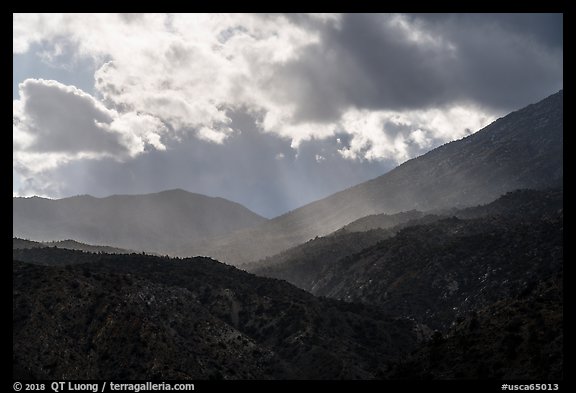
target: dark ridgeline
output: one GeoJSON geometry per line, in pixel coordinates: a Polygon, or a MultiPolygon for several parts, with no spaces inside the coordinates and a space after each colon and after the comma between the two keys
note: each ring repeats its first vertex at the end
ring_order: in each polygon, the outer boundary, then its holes
{"type": "MultiPolygon", "coordinates": [[[[13,249],[13,378],[194,379],[395,379],[512,378],[545,380],[562,378],[562,280],[563,240],[562,195],[560,191],[521,191],[511,193],[488,205],[459,211],[451,218],[434,217],[433,222],[409,221],[402,229],[349,232],[341,231],[333,236],[317,239],[296,249],[293,261],[317,262],[321,269],[310,292],[336,298],[316,297],[283,281],[259,277],[204,257],[178,260],[139,254],[119,255],[99,254],[55,248],[13,249]],[[385,239],[334,261],[321,258],[335,245],[345,256],[349,245],[352,249],[378,233],[385,239]]],[[[292,267],[288,258],[277,272],[292,267]]]]}
{"type": "Polygon", "coordinates": [[[78,242],[70,239],[66,240],[47,242],[39,242],[17,238],[13,238],[13,249],[41,248],[48,247],[52,247],[73,250],[78,250],[96,253],[121,254],[127,254],[132,253],[135,251],[106,246],[92,245],[78,242]]]}
{"type": "MultiPolygon", "coordinates": [[[[510,114],[468,138],[447,144],[384,175],[265,223],[244,210],[255,226],[230,235],[213,234],[198,243],[187,242],[195,251],[207,250],[271,278],[260,277],[207,258],[176,259],[140,254],[99,254],[65,249],[93,247],[70,241],[47,247],[20,239],[13,239],[13,378],[84,379],[473,379],[483,378],[528,379],[540,382],[563,378],[562,285],[563,270],[562,117],[562,91],[538,103],[510,114]]],[[[157,215],[182,213],[182,192],[170,192],[178,209],[166,207],[150,213],[131,234],[128,224],[110,230],[136,242],[154,242],[153,218],[165,222],[157,215]]],[[[41,206],[43,200],[32,197],[27,219],[19,221],[24,227],[34,221],[59,225],[41,206]]],[[[127,203],[114,213],[130,215],[144,205],[146,212],[153,205],[127,203]]],[[[162,242],[183,245],[181,236],[163,237],[145,249],[152,249],[162,242]]],[[[81,220],[87,233],[98,234],[98,229],[81,220]]],[[[81,208],[88,197],[69,198],[81,208]]],[[[198,223],[188,223],[186,228],[201,228],[198,223]]]]}

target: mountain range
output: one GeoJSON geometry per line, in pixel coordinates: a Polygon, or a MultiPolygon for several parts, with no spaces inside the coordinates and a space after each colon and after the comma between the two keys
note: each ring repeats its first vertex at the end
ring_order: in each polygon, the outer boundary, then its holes
{"type": "Polygon", "coordinates": [[[14,198],[13,281],[13,379],[499,379],[557,380],[563,378],[563,91],[504,117],[482,130],[409,161],[382,176],[268,221],[234,202],[175,190],[149,195],[96,198],[84,196],[54,200],[35,198],[14,198]]]}
{"type": "Polygon", "coordinates": [[[53,200],[39,197],[23,198],[18,197],[13,199],[13,236],[38,241],[57,241],[69,239],[91,244],[99,244],[133,250],[163,253],[178,254],[180,249],[195,241],[220,235],[243,228],[264,223],[266,219],[238,204],[222,198],[214,198],[179,190],[170,190],[158,193],[143,195],[116,195],[104,198],[97,198],[90,196],[82,196],[53,200]]]}
{"type": "MultiPolygon", "coordinates": [[[[307,263],[322,268],[309,292],[299,289],[283,280],[260,277],[207,258],[176,259],[140,254],[106,254],[50,247],[14,248],[13,253],[13,377],[19,379],[364,379],[456,379],[463,378],[560,379],[563,374],[562,284],[563,266],[563,209],[558,209],[561,191],[518,191],[487,205],[461,211],[462,217],[438,218],[426,224],[417,220],[356,253],[344,252],[340,259],[314,264],[314,256],[323,256],[321,251],[300,254],[313,256],[307,263]],[[509,215],[503,207],[514,206],[509,215]]],[[[343,249],[385,229],[362,232],[342,232],[301,245],[303,249],[335,241],[343,249]],[[354,234],[361,240],[343,243],[344,236],[354,234]]]]}
{"type": "Polygon", "coordinates": [[[418,283],[432,283],[445,288],[437,294],[437,299],[431,295],[432,287],[414,292],[423,295],[429,303],[459,310],[470,308],[470,304],[447,304],[445,293],[460,294],[460,301],[471,301],[468,290],[476,293],[479,288],[461,288],[458,269],[462,268],[462,280],[479,283],[486,281],[485,273],[495,268],[489,264],[497,264],[498,278],[491,279],[492,284],[508,279],[508,289],[512,290],[514,278],[507,277],[516,273],[506,271],[526,264],[524,275],[533,269],[554,267],[559,270],[562,260],[562,238],[563,194],[561,190],[520,190],[509,193],[489,204],[463,209],[452,209],[442,214],[426,214],[414,211],[403,214],[369,216],[354,222],[328,236],[317,238],[276,255],[243,267],[256,274],[285,280],[314,294],[343,299],[383,304],[391,298],[391,304],[397,304],[393,289],[404,288],[398,296],[405,296],[418,283]],[[436,276],[420,277],[416,272],[423,267],[436,276]],[[543,241],[553,233],[555,238],[553,247],[543,241]],[[539,259],[532,258],[545,250],[550,254],[539,259]],[[495,262],[502,255],[512,254],[505,261],[495,262]],[[522,237],[511,241],[510,236],[522,232],[522,237]],[[441,278],[442,272],[449,272],[451,279],[441,278]],[[463,256],[469,254],[474,260],[467,262],[463,256]],[[470,252],[476,245],[480,247],[476,252],[470,252]],[[512,251],[512,245],[521,249],[512,251]],[[438,259],[431,265],[435,254],[438,259]],[[459,247],[467,251],[455,251],[459,247]],[[451,251],[447,253],[443,245],[451,251]],[[380,271],[386,276],[380,277],[380,271]],[[460,268],[453,263],[461,264],[460,268]]]}
{"type": "Polygon", "coordinates": [[[373,307],[318,298],[283,281],[258,277],[207,258],[177,260],[140,254],[124,255],[97,254],[53,248],[14,249],[13,276],[13,378],[80,379],[370,379],[382,377],[399,357],[415,347],[418,338],[415,323],[405,318],[390,317],[373,307]]]}
{"type": "Polygon", "coordinates": [[[13,198],[13,236],[40,241],[72,239],[82,242],[180,256],[206,255],[237,266],[270,256],[319,236],[327,235],[354,221],[370,215],[395,214],[412,210],[426,211],[478,205],[489,202],[510,191],[523,188],[538,189],[563,186],[563,90],[552,96],[497,120],[483,129],[463,139],[448,143],[405,163],[377,178],[337,193],[270,220],[261,217],[238,204],[221,198],[213,198],[178,190],[146,195],[117,195],[105,198],[82,196],[53,200],[41,198],[13,198]],[[254,247],[254,240],[258,238],[258,247],[254,247]]]}
{"type": "Polygon", "coordinates": [[[377,178],[342,191],[273,219],[255,227],[230,234],[195,249],[191,247],[190,252],[213,256],[217,259],[238,265],[270,256],[319,236],[326,235],[358,219],[375,214],[393,214],[415,209],[422,211],[479,205],[490,202],[507,192],[519,189],[539,189],[563,186],[563,90],[552,96],[497,120],[483,129],[463,139],[445,144],[421,156],[406,162],[389,172],[377,178]],[[253,246],[254,239],[258,239],[258,247],[253,246]]]}

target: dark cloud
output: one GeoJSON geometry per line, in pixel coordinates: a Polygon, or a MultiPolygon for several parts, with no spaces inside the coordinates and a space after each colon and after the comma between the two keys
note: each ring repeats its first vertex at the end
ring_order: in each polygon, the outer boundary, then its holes
{"type": "MultiPolygon", "coordinates": [[[[532,23],[537,26],[539,17],[535,15],[528,17],[510,15],[506,17],[501,16],[493,19],[488,16],[481,22],[476,23],[464,19],[459,23],[454,23],[445,27],[451,34],[456,35],[459,28],[459,59],[458,78],[455,86],[461,90],[460,96],[467,97],[487,107],[511,111],[539,100],[561,89],[563,84],[563,55],[561,38],[551,45],[549,38],[555,34],[546,36],[538,32],[538,28],[527,32],[527,27],[532,23]],[[464,24],[471,25],[468,29],[461,28],[464,24]]],[[[543,16],[544,25],[550,24],[549,17],[543,16]]],[[[561,27],[562,20],[561,14],[556,20],[561,27]]]]}
{"type": "Polygon", "coordinates": [[[428,105],[445,94],[446,88],[443,83],[443,67],[432,48],[405,42],[401,32],[392,25],[393,16],[384,15],[345,14],[339,26],[327,27],[322,36],[322,42],[318,45],[311,45],[295,60],[280,67],[277,74],[283,92],[293,92],[292,99],[299,104],[298,114],[303,120],[324,121],[332,121],[338,118],[343,108],[354,107],[365,109],[402,109],[417,108],[428,105]]]}
{"type": "Polygon", "coordinates": [[[470,28],[486,26],[492,27],[505,31],[509,34],[518,34],[531,41],[535,41],[542,45],[554,48],[562,48],[563,44],[563,14],[557,13],[499,13],[495,14],[481,13],[448,14],[434,13],[429,13],[427,14],[408,14],[407,17],[414,21],[417,21],[428,24],[428,28],[441,29],[439,30],[448,29],[456,31],[458,29],[462,32],[462,26],[466,26],[470,28]]]}
{"type": "Polygon", "coordinates": [[[113,118],[104,107],[100,106],[92,97],[76,89],[51,81],[28,79],[21,86],[23,112],[18,120],[26,127],[25,131],[34,138],[32,143],[27,150],[35,152],[77,153],[82,152],[105,153],[120,155],[127,153],[126,147],[121,143],[119,134],[108,131],[105,126],[112,122],[113,118]]]}
{"type": "Polygon", "coordinates": [[[420,109],[466,102],[502,112],[516,109],[559,90],[563,84],[562,54],[562,14],[439,14],[406,16],[402,18],[392,15],[370,14],[345,14],[339,25],[327,24],[321,34],[321,43],[307,46],[298,58],[280,66],[276,73],[278,97],[298,103],[297,117],[301,121],[316,121],[325,122],[337,120],[344,109],[351,107],[374,110],[379,109],[393,110],[420,109]]]}

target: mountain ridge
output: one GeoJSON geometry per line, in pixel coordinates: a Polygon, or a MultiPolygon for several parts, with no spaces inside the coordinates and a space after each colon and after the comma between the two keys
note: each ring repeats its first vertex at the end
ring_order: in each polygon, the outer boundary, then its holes
{"type": "Polygon", "coordinates": [[[40,241],[56,241],[68,239],[91,244],[104,244],[115,247],[143,251],[174,254],[183,246],[203,238],[218,235],[249,226],[254,226],[267,220],[239,204],[219,197],[211,197],[182,190],[176,189],[154,193],[138,195],[116,195],[100,198],[84,195],[52,200],[39,197],[22,198],[18,197],[13,198],[13,236],[40,241]]]}
{"type": "Polygon", "coordinates": [[[117,195],[103,198],[77,196],[50,202],[38,197],[27,200],[28,209],[18,209],[24,200],[14,199],[14,236],[39,240],[60,240],[69,238],[86,243],[106,244],[117,247],[183,256],[204,255],[238,266],[270,256],[316,237],[326,235],[360,218],[377,214],[394,214],[414,209],[424,211],[471,206],[489,202],[509,191],[522,188],[540,189],[561,186],[563,178],[563,89],[536,103],[508,114],[473,134],[459,140],[450,142],[406,162],[376,178],[341,191],[269,220],[259,216],[238,204],[216,197],[208,197],[177,189],[140,196],[117,195]],[[122,210],[135,209],[127,200],[164,198],[173,205],[183,195],[212,203],[220,207],[189,212],[176,212],[157,207],[146,209],[151,217],[141,222],[113,216],[122,214],[122,210]],[[33,214],[34,206],[44,203],[69,204],[71,211],[64,216],[82,215],[82,204],[87,200],[96,205],[111,202],[125,205],[107,209],[79,226],[64,219],[60,222],[52,217],[42,217],[42,210],[33,214]],[[93,223],[104,218],[109,221],[105,229],[93,223]],[[130,228],[145,229],[137,236],[128,232],[130,228]],[[232,219],[231,211],[236,211],[236,218],[232,219]],[[123,236],[133,237],[125,242],[123,236]],[[259,247],[254,247],[255,238],[259,247]]]}
{"type": "MultiPolygon", "coordinates": [[[[371,216],[360,219],[325,237],[320,237],[268,258],[243,266],[247,270],[256,274],[285,280],[316,295],[336,296],[348,287],[353,292],[352,288],[358,283],[353,281],[345,285],[338,291],[329,290],[328,287],[342,285],[341,281],[355,273],[353,269],[347,270],[343,266],[353,265],[355,261],[363,259],[365,254],[370,254],[371,250],[377,250],[384,244],[393,244],[398,242],[393,238],[403,236],[409,240],[412,232],[413,241],[406,241],[407,253],[411,253],[409,246],[423,240],[417,235],[419,228],[429,231],[430,236],[436,236],[447,227],[454,227],[454,234],[447,233],[438,239],[449,243],[451,236],[455,237],[464,228],[477,226],[477,234],[489,235],[489,229],[514,234],[507,227],[513,224],[520,230],[525,224],[531,222],[547,226],[549,221],[554,221],[563,214],[563,189],[554,189],[545,191],[519,190],[508,193],[489,204],[462,209],[452,209],[446,212],[434,214],[412,211],[406,214],[371,216]],[[337,274],[338,269],[344,270],[337,274]]],[[[397,259],[398,255],[392,253],[386,257],[373,257],[374,263],[389,264],[389,258],[397,259]]],[[[364,291],[369,291],[373,278],[360,275],[358,279],[363,282],[364,291]]],[[[416,253],[418,258],[424,258],[421,262],[426,263],[425,257],[416,253]]]]}
{"type": "Polygon", "coordinates": [[[38,242],[17,238],[13,238],[13,249],[42,248],[51,247],[74,250],[78,250],[96,253],[125,254],[135,253],[135,251],[111,247],[81,243],[71,239],[67,239],[59,241],[45,242],[38,242]]]}
{"type": "Polygon", "coordinates": [[[524,188],[540,189],[561,186],[563,182],[563,89],[556,93],[536,103],[508,114],[473,134],[459,140],[450,142],[402,164],[383,175],[326,197],[268,221],[259,226],[220,237],[211,243],[200,244],[190,249],[190,254],[199,253],[212,256],[217,259],[239,265],[269,256],[318,236],[326,235],[357,219],[370,215],[383,213],[392,214],[414,209],[425,210],[472,206],[489,202],[509,191],[524,188]],[[259,239],[259,248],[252,247],[252,239],[259,239]]]}

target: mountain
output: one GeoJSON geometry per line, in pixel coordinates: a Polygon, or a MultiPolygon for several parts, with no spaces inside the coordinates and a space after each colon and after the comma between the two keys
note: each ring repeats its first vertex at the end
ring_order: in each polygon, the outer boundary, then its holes
{"type": "Polygon", "coordinates": [[[503,118],[475,134],[443,146],[406,163],[384,175],[269,221],[232,202],[175,190],[157,194],[100,198],[84,196],[52,201],[40,198],[14,198],[14,236],[37,239],[76,239],[46,244],[13,238],[13,379],[426,379],[493,378],[546,380],[563,378],[563,202],[562,133],[563,91],[503,118]],[[79,242],[186,255],[219,255],[248,269],[250,273],[207,257],[182,258],[141,254],[110,254],[79,242]]]}
{"type": "Polygon", "coordinates": [[[90,245],[78,242],[69,239],[67,240],[48,242],[38,242],[17,238],[13,238],[13,249],[40,248],[49,247],[53,247],[65,249],[85,251],[95,253],[126,254],[131,253],[135,251],[105,246],[90,245]]]}
{"type": "Polygon", "coordinates": [[[386,306],[389,312],[399,312],[394,308],[410,299],[408,309],[403,309],[399,314],[412,317],[437,329],[444,328],[454,321],[458,313],[487,303],[487,298],[508,296],[500,290],[506,285],[509,291],[520,290],[529,283],[539,279],[542,272],[558,271],[562,266],[563,200],[562,190],[520,190],[509,193],[488,204],[464,209],[450,209],[450,215],[435,215],[412,212],[391,217],[387,215],[372,216],[359,220],[328,236],[315,239],[274,256],[245,266],[247,270],[259,275],[285,280],[313,294],[386,306]],[[490,277],[491,290],[478,286],[490,277]],[[526,268],[519,277],[513,277],[520,265],[526,268]],[[352,229],[369,229],[363,232],[349,231],[352,229]],[[392,222],[400,223],[390,228],[392,222]],[[421,310],[417,304],[426,305],[421,310]],[[493,270],[500,272],[494,277],[493,270]],[[408,220],[401,223],[400,217],[408,220]]]}
{"type": "Polygon", "coordinates": [[[243,269],[258,275],[286,280],[298,287],[314,293],[316,284],[327,267],[345,257],[353,255],[383,240],[393,236],[404,227],[419,224],[434,222],[447,217],[434,214],[426,214],[416,211],[411,211],[390,215],[373,215],[358,220],[325,237],[317,237],[302,244],[284,251],[276,255],[242,265],[243,269]]]}
{"type": "Polygon", "coordinates": [[[562,193],[554,191],[515,191],[489,204],[460,211],[472,218],[438,217],[427,223],[412,220],[393,228],[354,232],[338,231],[331,236],[312,241],[322,258],[322,248],[330,250],[330,240],[350,240],[362,250],[348,255],[346,244],[339,245],[342,258],[322,265],[313,290],[319,297],[276,279],[260,277],[204,257],[180,259],[139,254],[98,254],[52,247],[13,249],[13,379],[424,379],[493,378],[545,380],[562,378],[563,316],[562,304],[563,210],[558,208],[562,193]],[[378,236],[384,240],[366,245],[378,236]]]}
{"type": "Polygon", "coordinates": [[[347,256],[353,255],[373,245],[386,238],[393,236],[394,232],[389,230],[376,229],[363,232],[338,232],[326,237],[319,237],[270,257],[241,266],[244,270],[262,276],[285,280],[292,284],[314,294],[315,285],[319,280],[321,275],[329,265],[336,263],[341,259],[347,256]]]}
{"type": "Polygon", "coordinates": [[[532,190],[522,189],[509,192],[494,201],[487,204],[461,209],[454,208],[437,210],[425,213],[414,210],[391,215],[387,214],[370,215],[352,222],[339,230],[345,232],[362,232],[374,229],[400,228],[415,222],[421,223],[444,217],[455,216],[459,218],[474,218],[492,215],[502,214],[527,217],[538,216],[547,213],[554,213],[563,208],[563,189],[532,190]]]}
{"type": "Polygon", "coordinates": [[[489,202],[509,191],[525,188],[534,189],[561,187],[563,180],[563,90],[558,93],[497,120],[483,129],[463,139],[445,144],[421,156],[406,162],[386,174],[307,205],[250,229],[240,231],[189,249],[190,254],[209,255],[221,260],[238,265],[270,256],[319,236],[323,236],[365,216],[384,213],[392,214],[415,209],[421,211],[471,206],[489,202]],[[254,239],[258,239],[258,246],[254,248],[254,239]]]}
{"type": "Polygon", "coordinates": [[[14,237],[13,240],[13,249],[18,249],[39,248],[43,248],[47,246],[43,243],[14,237]]]}
{"type": "Polygon", "coordinates": [[[521,221],[500,217],[493,217],[469,220],[449,219],[432,224],[406,228],[393,237],[329,266],[321,272],[322,279],[315,283],[315,294],[356,302],[381,305],[392,314],[410,316],[434,329],[444,330],[460,315],[517,292],[521,292],[562,269],[563,255],[563,221],[560,215],[551,220],[537,220],[521,221]]]}
{"type": "Polygon", "coordinates": [[[54,248],[13,249],[13,378],[18,379],[329,379],[371,379],[384,377],[399,360],[415,349],[418,342],[418,325],[407,319],[388,316],[375,307],[316,297],[283,281],[259,277],[207,258],[174,259],[140,254],[123,255],[97,254],[54,248]]]}
{"type": "Polygon", "coordinates": [[[391,372],[390,379],[466,379],[470,380],[489,379],[520,380],[532,379],[544,381],[563,379],[563,314],[562,273],[538,283],[530,293],[522,293],[515,297],[502,300],[462,317],[445,335],[436,333],[432,340],[418,348],[391,372]]]}
{"type": "Polygon", "coordinates": [[[371,215],[361,218],[350,223],[341,228],[339,231],[346,232],[364,232],[373,229],[385,229],[392,228],[410,221],[422,219],[425,213],[415,210],[404,212],[393,214],[387,214],[371,215]]]}
{"type": "Polygon", "coordinates": [[[397,234],[357,253],[323,266],[313,282],[311,289],[314,294],[348,301],[377,305],[390,314],[413,318],[433,329],[444,331],[460,316],[494,302],[524,291],[528,291],[539,282],[562,271],[563,255],[563,219],[561,213],[551,217],[539,219],[516,219],[504,216],[495,216],[465,220],[451,218],[425,225],[416,225],[403,229],[397,234]]]}
{"type": "Polygon", "coordinates": [[[79,196],[55,200],[36,197],[26,198],[13,198],[13,236],[40,241],[55,241],[69,239],[84,243],[99,244],[141,251],[147,251],[170,254],[178,254],[183,247],[195,241],[263,223],[266,219],[238,204],[221,198],[214,198],[179,190],[171,190],[153,194],[141,195],[116,195],[104,198],[97,198],[90,196],[79,196]]]}

